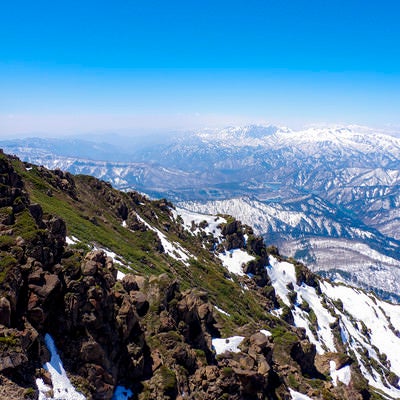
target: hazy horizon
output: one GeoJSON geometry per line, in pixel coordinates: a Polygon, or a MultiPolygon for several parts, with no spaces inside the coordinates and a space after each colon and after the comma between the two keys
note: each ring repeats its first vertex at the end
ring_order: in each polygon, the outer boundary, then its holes
{"type": "Polygon", "coordinates": [[[108,132],[127,133],[194,129],[267,122],[296,128],[308,124],[357,124],[375,127],[400,127],[400,26],[397,20],[400,4],[394,1],[383,1],[378,4],[353,1],[322,2],[318,0],[281,2],[251,0],[244,4],[238,1],[205,1],[199,4],[175,0],[166,3],[161,1],[141,2],[118,0],[112,3],[91,1],[60,3],[47,0],[32,2],[24,1],[4,3],[0,23],[0,34],[4,39],[0,45],[0,137],[7,137],[40,135],[55,136],[108,132]]]}

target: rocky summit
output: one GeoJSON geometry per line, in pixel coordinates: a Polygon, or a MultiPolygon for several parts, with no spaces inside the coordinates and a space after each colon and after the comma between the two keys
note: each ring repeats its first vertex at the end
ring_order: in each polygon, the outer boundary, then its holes
{"type": "Polygon", "coordinates": [[[152,201],[137,192],[119,192],[107,183],[86,175],[76,175],[21,162],[18,158],[0,153],[0,399],[141,399],[210,399],[337,400],[399,399],[400,349],[400,306],[381,301],[375,294],[322,279],[294,259],[284,259],[276,247],[270,246],[248,226],[228,215],[204,215],[178,208],[164,199],[152,201]]]}

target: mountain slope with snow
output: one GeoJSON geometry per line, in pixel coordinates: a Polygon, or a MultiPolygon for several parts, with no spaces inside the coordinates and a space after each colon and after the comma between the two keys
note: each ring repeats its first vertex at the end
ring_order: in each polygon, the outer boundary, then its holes
{"type": "Polygon", "coordinates": [[[400,139],[366,127],[354,126],[312,127],[298,131],[274,126],[251,126],[204,130],[171,138],[163,144],[125,147],[124,151],[130,161],[120,162],[120,152],[115,153],[116,160],[111,160],[105,144],[81,144],[96,155],[95,159],[82,158],[83,152],[74,153],[79,146],[67,144],[63,150],[55,145],[28,139],[23,142],[9,141],[0,144],[9,151],[20,155],[23,159],[53,168],[60,168],[78,174],[89,174],[112,183],[114,187],[126,190],[132,188],[156,198],[165,197],[174,201],[192,201],[207,203],[209,210],[202,208],[204,212],[217,213],[226,210],[249,223],[273,244],[279,245],[286,254],[301,258],[314,269],[325,271],[334,270],[330,276],[338,273],[340,279],[363,284],[367,287],[375,287],[380,293],[389,292],[399,296],[397,273],[392,273],[392,260],[400,261],[400,139]],[[235,198],[245,198],[240,207],[219,203],[221,210],[211,205],[210,200],[229,200],[235,198]],[[345,253],[348,261],[345,268],[338,265],[345,253]],[[372,278],[374,269],[380,272],[378,282],[372,278]],[[358,248],[363,244],[367,246],[361,253],[358,248]],[[98,160],[102,153],[107,160],[98,160]],[[249,210],[250,204],[255,210],[249,210]]]}
{"type": "Polygon", "coordinates": [[[400,268],[399,245],[397,241],[389,241],[376,230],[371,230],[366,226],[360,227],[359,221],[353,221],[345,215],[339,217],[336,210],[320,200],[312,197],[307,198],[303,197],[299,200],[283,203],[272,202],[268,203],[246,198],[211,201],[205,203],[193,202],[181,202],[181,206],[191,210],[204,213],[232,215],[253,227],[258,234],[262,234],[267,241],[278,245],[282,253],[303,261],[313,270],[332,279],[352,283],[375,291],[386,298],[396,301],[400,301],[400,268]]]}
{"type": "Polygon", "coordinates": [[[399,398],[400,359],[396,350],[400,345],[400,306],[384,302],[374,295],[352,287],[334,284],[315,275],[300,262],[280,256],[279,251],[254,233],[253,229],[228,215],[218,216],[202,214],[175,207],[166,200],[151,200],[136,192],[119,192],[108,183],[89,176],[73,176],[69,173],[24,163],[13,157],[0,153],[2,184],[0,200],[0,396],[7,398],[151,399],[164,400],[182,397],[191,400],[272,398],[351,400],[399,398]]]}

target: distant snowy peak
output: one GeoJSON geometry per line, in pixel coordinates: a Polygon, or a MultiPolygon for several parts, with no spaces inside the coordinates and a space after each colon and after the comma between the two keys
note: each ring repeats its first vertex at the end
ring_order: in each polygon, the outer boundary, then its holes
{"type": "Polygon", "coordinates": [[[229,127],[218,130],[206,130],[198,132],[194,135],[204,143],[216,143],[220,145],[236,147],[250,146],[251,147],[262,146],[276,148],[284,146],[291,146],[308,144],[313,143],[317,145],[325,144],[334,145],[335,148],[339,147],[356,150],[364,152],[380,151],[384,152],[396,150],[396,154],[400,154],[400,139],[396,137],[386,134],[382,131],[372,129],[367,127],[355,125],[342,126],[338,125],[330,126],[312,126],[298,130],[292,130],[286,127],[280,127],[273,125],[251,125],[242,127],[229,127]]]}
{"type": "Polygon", "coordinates": [[[212,130],[204,130],[196,133],[196,136],[200,138],[203,142],[207,143],[211,142],[212,143],[224,144],[232,146],[262,146],[268,137],[274,136],[280,132],[290,132],[289,129],[272,125],[250,125],[242,127],[229,127],[219,130],[216,129],[212,130]]]}

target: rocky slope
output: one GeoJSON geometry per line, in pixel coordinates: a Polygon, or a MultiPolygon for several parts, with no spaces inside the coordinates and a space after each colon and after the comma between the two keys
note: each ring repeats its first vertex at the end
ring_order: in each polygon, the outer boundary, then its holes
{"type": "Polygon", "coordinates": [[[395,350],[400,344],[400,307],[383,302],[373,295],[345,286],[334,285],[315,276],[303,265],[293,260],[284,260],[275,247],[267,247],[251,228],[228,216],[208,216],[177,209],[165,200],[150,201],[136,192],[120,193],[107,183],[88,176],[80,176],[23,163],[16,158],[0,154],[0,399],[7,399],[211,399],[399,399],[400,358],[395,350]]]}
{"type": "Polygon", "coordinates": [[[312,196],[303,196],[289,201],[275,202],[262,202],[246,197],[204,202],[185,202],[177,203],[182,207],[202,213],[209,213],[213,214],[224,213],[231,215],[252,226],[257,234],[261,235],[268,241],[277,245],[283,254],[293,257],[306,263],[309,268],[323,276],[357,285],[369,290],[373,290],[381,296],[392,301],[400,302],[400,263],[399,259],[400,249],[396,242],[388,240],[380,233],[365,226],[352,224],[345,213],[339,214],[335,208],[312,196]]]}
{"type": "Polygon", "coordinates": [[[10,152],[20,155],[24,160],[77,173],[89,174],[108,181],[116,188],[125,189],[134,188],[155,197],[165,196],[174,201],[195,201],[208,204],[208,214],[236,207],[235,217],[241,220],[252,217],[255,211],[259,231],[268,242],[279,246],[286,255],[300,257],[315,270],[331,277],[339,276],[342,281],[364,285],[389,299],[399,301],[398,270],[400,263],[400,246],[398,209],[400,204],[400,139],[369,128],[354,126],[313,127],[297,131],[275,126],[247,126],[201,131],[174,137],[153,144],[125,139],[122,146],[116,139],[115,146],[67,139],[63,141],[31,139],[0,142],[10,152]],[[344,252],[349,262],[345,268],[340,265],[344,252]],[[240,210],[230,200],[243,199],[240,210]],[[379,280],[370,279],[379,270],[379,280]],[[360,253],[360,244],[368,245],[360,253]],[[215,200],[225,200],[226,204],[219,203],[215,200]],[[247,210],[250,203],[254,210],[247,210]]]}

